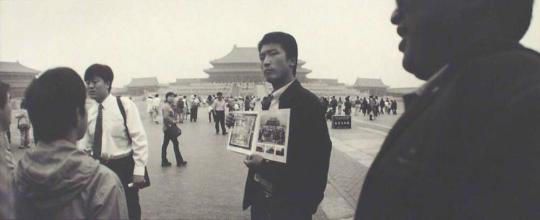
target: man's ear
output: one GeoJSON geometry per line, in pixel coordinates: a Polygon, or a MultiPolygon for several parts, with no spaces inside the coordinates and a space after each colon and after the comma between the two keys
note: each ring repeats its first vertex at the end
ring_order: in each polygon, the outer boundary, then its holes
{"type": "Polygon", "coordinates": [[[290,69],[291,68],[292,69],[296,67],[297,65],[297,59],[293,58],[289,58],[291,59],[288,59],[290,69]]]}

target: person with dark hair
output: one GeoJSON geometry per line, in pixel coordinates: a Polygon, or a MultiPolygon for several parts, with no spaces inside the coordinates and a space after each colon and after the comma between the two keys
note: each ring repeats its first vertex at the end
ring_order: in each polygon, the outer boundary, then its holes
{"type": "MultiPolygon", "coordinates": [[[[276,162],[264,159],[259,155],[249,155],[244,162],[249,169],[244,196],[243,209],[251,208],[251,219],[294,219],[298,220],[311,219],[323,198],[326,185],[332,143],[329,136],[327,126],[321,104],[316,95],[301,86],[300,82],[295,78],[298,56],[296,40],[289,34],[281,32],[273,32],[265,35],[259,43],[258,47],[262,71],[266,80],[272,84],[273,92],[262,100],[261,104],[256,110],[261,111],[277,111],[281,109],[290,109],[290,125],[287,158],[286,164],[276,162]]],[[[228,124],[234,124],[234,116],[228,116],[228,124]]]]}
{"type": "Polygon", "coordinates": [[[381,97],[379,102],[378,100],[379,106],[378,104],[379,108],[378,112],[382,115],[386,114],[385,113],[385,104],[386,104],[383,98],[381,97]]]}
{"type": "Polygon", "coordinates": [[[198,110],[199,104],[200,106],[200,101],[197,95],[193,95],[191,102],[190,109],[190,122],[197,122],[198,110]]]}
{"type": "Polygon", "coordinates": [[[403,39],[399,46],[404,55],[402,64],[404,69],[427,82],[416,91],[404,96],[405,111],[389,133],[366,176],[357,206],[356,219],[540,219],[539,205],[540,201],[540,157],[538,132],[540,128],[540,103],[530,100],[540,100],[540,54],[519,44],[530,23],[533,0],[451,0],[420,0],[414,1],[398,0],[391,21],[397,28],[397,32],[403,39]]]}
{"type": "MultiPolygon", "coordinates": [[[[80,141],[80,147],[85,150],[91,152],[91,156],[115,172],[119,177],[125,190],[129,214],[130,219],[141,219],[141,210],[139,202],[139,189],[147,185],[146,170],[146,166],[148,159],[148,143],[146,133],[142,124],[138,110],[134,102],[126,97],[115,97],[110,94],[110,89],[112,85],[113,74],[111,69],[107,66],[99,64],[94,64],[87,69],[84,76],[86,83],[89,96],[92,100],[88,107],[88,129],[85,133],[84,139],[80,141]]],[[[157,96],[153,100],[160,100],[157,96]]]]}
{"type": "Polygon", "coordinates": [[[164,137],[162,147],[162,152],[161,159],[162,157],[161,167],[167,167],[172,165],[168,160],[166,156],[167,156],[167,148],[169,144],[169,141],[172,141],[177,165],[178,167],[186,165],[188,163],[183,158],[179,150],[179,143],[177,137],[173,137],[166,131],[172,126],[176,126],[177,118],[173,109],[174,98],[176,95],[172,92],[168,92],[165,96],[165,103],[162,108],[164,137]]]}
{"type": "Polygon", "coordinates": [[[345,115],[349,116],[351,115],[352,105],[351,100],[350,102],[350,98],[348,95],[345,99],[344,107],[344,111],[345,115]]]}
{"type": "Polygon", "coordinates": [[[35,149],[26,153],[18,163],[14,176],[15,196],[15,210],[17,219],[127,219],[128,215],[124,191],[120,180],[111,170],[89,157],[83,152],[78,150],[76,144],[84,135],[87,128],[87,117],[85,107],[86,92],[84,84],[80,76],[73,69],[62,67],[44,71],[27,89],[25,95],[25,107],[27,108],[30,120],[34,126],[34,131],[39,140],[35,149]]]}
{"type": "Polygon", "coordinates": [[[13,178],[13,171],[15,167],[15,164],[13,156],[10,151],[10,146],[6,133],[11,123],[11,109],[10,102],[9,85],[1,81],[0,82],[0,199],[0,219],[15,219],[14,196],[14,189],[12,184],[13,178]]]}
{"type": "Polygon", "coordinates": [[[221,125],[222,134],[224,135],[228,134],[225,127],[225,112],[227,104],[228,103],[224,100],[222,92],[218,92],[216,100],[214,100],[213,107],[215,114],[215,116],[214,120],[215,124],[216,134],[219,134],[219,129],[221,125]]]}
{"type": "Polygon", "coordinates": [[[325,118],[326,116],[326,114],[328,110],[329,106],[329,102],[326,97],[321,97],[322,111],[325,118]]]}
{"type": "Polygon", "coordinates": [[[337,110],[338,103],[335,97],[336,96],[332,96],[330,102],[330,106],[332,110],[334,113],[334,115],[337,111],[336,108],[337,110]]]}
{"type": "Polygon", "coordinates": [[[397,115],[397,102],[396,100],[392,100],[391,103],[391,109],[394,115],[397,115]]]}

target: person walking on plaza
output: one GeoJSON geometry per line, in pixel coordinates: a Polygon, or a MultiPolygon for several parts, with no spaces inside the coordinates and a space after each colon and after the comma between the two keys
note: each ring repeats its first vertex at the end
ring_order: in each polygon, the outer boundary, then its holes
{"type": "MultiPolygon", "coordinates": [[[[91,151],[91,156],[108,167],[116,173],[119,177],[125,190],[129,214],[130,219],[141,220],[141,209],[139,203],[139,188],[143,187],[148,183],[145,177],[148,158],[148,143],[146,133],[142,124],[137,107],[130,99],[122,97],[115,97],[110,94],[111,87],[113,82],[114,75],[110,66],[99,64],[94,64],[87,68],[84,76],[87,86],[89,96],[93,101],[88,110],[88,129],[83,140],[80,141],[81,148],[91,151]]],[[[154,101],[159,98],[155,96],[154,101]]]]}
{"type": "Polygon", "coordinates": [[[369,106],[368,99],[367,99],[364,97],[362,101],[361,107],[362,109],[361,108],[364,117],[365,117],[367,112],[368,114],[369,106]]]}
{"type": "Polygon", "coordinates": [[[334,113],[335,115],[337,111],[337,109],[338,103],[335,97],[336,96],[332,96],[330,103],[330,106],[332,110],[334,113]]]}
{"type": "Polygon", "coordinates": [[[177,118],[173,109],[174,98],[175,94],[171,92],[168,92],[165,97],[165,103],[163,106],[163,125],[164,137],[162,147],[162,154],[161,156],[162,160],[161,165],[162,167],[171,166],[171,164],[167,158],[167,149],[170,140],[173,144],[173,147],[176,160],[177,167],[187,164],[187,161],[184,160],[180,152],[179,147],[178,137],[174,137],[166,131],[171,127],[176,126],[177,118]]]}
{"type": "Polygon", "coordinates": [[[344,111],[345,115],[350,116],[351,114],[352,107],[352,103],[350,102],[350,98],[348,95],[345,99],[344,107],[344,111]]]}
{"type": "Polygon", "coordinates": [[[244,103],[244,111],[250,111],[250,107],[251,99],[249,96],[245,96],[244,103]]]}
{"type": "MultiPolygon", "coordinates": [[[[324,118],[321,104],[316,95],[301,86],[300,82],[295,78],[298,58],[297,44],[293,36],[282,32],[273,32],[265,35],[259,43],[258,47],[261,63],[261,68],[266,80],[272,84],[273,92],[262,100],[259,111],[275,111],[279,109],[290,109],[290,125],[287,158],[286,164],[271,161],[264,159],[259,155],[248,156],[244,162],[249,169],[244,195],[243,209],[251,208],[251,219],[288,219],[303,220],[312,218],[324,196],[327,178],[331,148],[332,144],[329,137],[327,125],[324,118]]],[[[230,116],[227,124],[234,124],[234,117],[230,116]]]]}
{"type": "Polygon", "coordinates": [[[200,101],[196,94],[194,95],[191,101],[190,110],[190,122],[197,122],[198,110],[200,103],[200,101]]]}
{"type": "Polygon", "coordinates": [[[474,0],[421,0],[417,1],[399,1],[391,19],[402,39],[399,48],[403,53],[402,64],[405,70],[427,82],[416,91],[404,96],[405,111],[389,133],[366,176],[357,205],[356,219],[540,219],[539,205],[540,201],[540,154],[539,150],[540,108],[540,54],[519,44],[531,23],[533,0],[474,0]]]}
{"type": "Polygon", "coordinates": [[[185,97],[179,96],[179,98],[177,100],[176,106],[178,114],[179,122],[179,123],[183,123],[183,122],[185,119],[185,115],[186,107],[185,109],[186,104],[185,97]]]}
{"type": "Polygon", "coordinates": [[[354,115],[356,116],[362,109],[362,101],[361,101],[359,96],[357,96],[355,101],[354,104],[355,111],[354,115]]]}
{"type": "Polygon", "coordinates": [[[19,112],[16,116],[17,122],[17,128],[19,129],[20,133],[20,144],[19,149],[23,149],[30,148],[30,137],[29,133],[31,128],[31,126],[26,108],[24,99],[23,101],[22,99],[20,106],[19,112]]]}
{"type": "Polygon", "coordinates": [[[212,118],[214,118],[215,113],[213,108],[213,104],[214,100],[212,96],[210,95],[208,95],[207,100],[208,109],[208,113],[209,123],[212,123],[212,118]]]}
{"type": "Polygon", "coordinates": [[[161,103],[161,99],[159,98],[159,94],[155,94],[154,98],[152,100],[153,118],[152,118],[154,123],[157,124],[159,124],[160,114],[161,103]]]}
{"type": "Polygon", "coordinates": [[[151,121],[152,119],[153,121],[153,105],[152,96],[147,96],[149,97],[146,97],[145,101],[147,109],[146,107],[146,110],[149,115],[151,121]]]}
{"type": "Polygon", "coordinates": [[[391,103],[391,108],[393,115],[397,115],[397,102],[396,100],[392,100],[391,103]]]}
{"type": "Polygon", "coordinates": [[[326,116],[326,112],[327,112],[329,107],[329,103],[326,97],[321,97],[321,101],[323,114],[324,115],[326,116]]]}
{"type": "Polygon", "coordinates": [[[83,137],[87,128],[87,117],[85,107],[86,93],[85,86],[80,76],[73,69],[62,67],[45,71],[27,88],[25,96],[25,104],[36,135],[39,141],[34,150],[25,153],[18,163],[14,173],[15,207],[16,219],[26,220],[41,219],[128,219],[128,211],[122,183],[115,173],[88,156],[77,148],[76,142],[83,137]]]}
{"type": "Polygon", "coordinates": [[[379,102],[378,100],[379,105],[378,105],[379,107],[378,112],[382,115],[386,114],[385,113],[385,102],[383,98],[381,97],[379,102]]]}
{"type": "Polygon", "coordinates": [[[214,100],[213,107],[215,114],[215,119],[214,117],[215,124],[216,134],[219,134],[219,129],[221,125],[222,134],[224,135],[228,134],[226,130],[225,123],[225,112],[227,104],[228,103],[224,100],[223,95],[220,91],[219,93],[218,91],[216,100],[214,100]]]}
{"type": "Polygon", "coordinates": [[[337,103],[337,115],[341,115],[342,114],[343,102],[341,97],[339,97],[337,103]]]}
{"type": "Polygon", "coordinates": [[[12,184],[13,178],[13,173],[15,166],[15,162],[13,156],[10,151],[9,143],[6,132],[8,131],[11,123],[11,112],[9,88],[9,84],[0,81],[0,199],[0,219],[15,219],[14,194],[14,189],[12,184]]]}

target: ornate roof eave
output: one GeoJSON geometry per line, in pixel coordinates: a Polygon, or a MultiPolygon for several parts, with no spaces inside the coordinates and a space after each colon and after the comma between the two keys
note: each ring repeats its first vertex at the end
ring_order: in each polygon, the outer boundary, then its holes
{"type": "MultiPolygon", "coordinates": [[[[259,65],[262,63],[260,62],[223,62],[218,59],[217,60],[213,60],[209,62],[210,64],[214,65],[219,64],[217,65],[228,64],[252,64],[259,65]]],[[[305,65],[306,63],[306,62],[302,60],[298,60],[297,65],[300,66],[305,65]]]]}
{"type": "MultiPolygon", "coordinates": [[[[213,73],[211,74],[218,73],[244,73],[263,72],[259,69],[218,69],[213,68],[209,69],[205,69],[204,72],[208,74],[209,73],[213,73]]],[[[297,73],[308,74],[312,72],[312,70],[303,68],[299,68],[298,70],[297,68],[297,73]]]]}

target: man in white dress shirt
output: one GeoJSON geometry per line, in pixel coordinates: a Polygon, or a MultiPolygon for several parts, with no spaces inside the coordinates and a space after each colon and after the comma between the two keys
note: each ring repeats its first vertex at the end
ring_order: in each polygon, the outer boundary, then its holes
{"type": "Polygon", "coordinates": [[[92,156],[115,172],[119,177],[125,189],[126,197],[130,219],[141,219],[141,213],[138,194],[139,188],[145,184],[145,168],[148,158],[148,144],[146,134],[141,121],[137,107],[129,98],[121,98],[121,102],[125,110],[126,119],[125,122],[116,98],[110,94],[111,87],[114,76],[110,67],[105,65],[95,64],[86,69],[84,79],[86,83],[89,97],[94,100],[88,108],[88,129],[84,137],[80,143],[80,147],[92,151],[92,156]],[[130,182],[134,185],[129,187],[130,182]]]}

